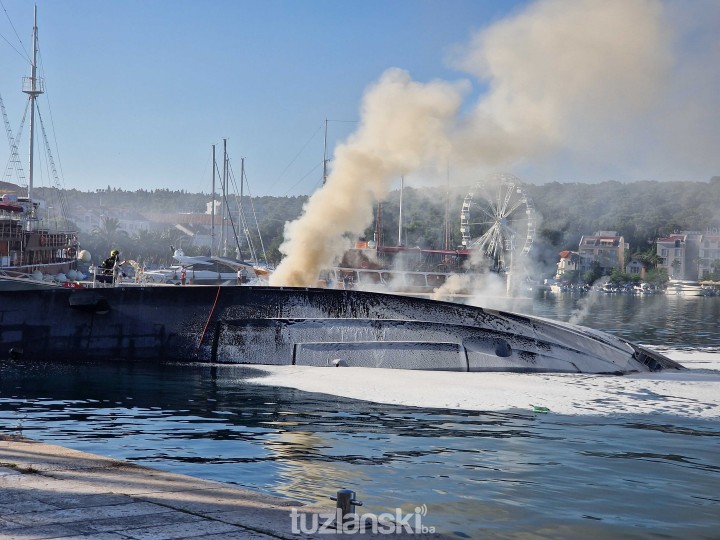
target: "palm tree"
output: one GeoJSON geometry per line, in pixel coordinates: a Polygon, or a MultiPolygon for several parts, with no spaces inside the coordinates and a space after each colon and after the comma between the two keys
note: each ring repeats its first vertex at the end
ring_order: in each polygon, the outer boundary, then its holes
{"type": "Polygon", "coordinates": [[[102,216],[101,225],[94,227],[91,234],[99,241],[98,243],[108,251],[112,249],[119,249],[120,244],[127,241],[128,237],[127,232],[121,229],[119,221],[117,218],[106,216],[102,216]]]}
{"type": "Polygon", "coordinates": [[[105,240],[111,242],[115,238],[116,238],[120,229],[119,219],[107,216],[101,216],[101,225],[93,227],[92,234],[102,237],[105,240]]]}
{"type": "Polygon", "coordinates": [[[145,262],[147,263],[160,261],[164,263],[170,262],[169,256],[171,253],[169,247],[168,240],[162,232],[158,231],[140,230],[131,239],[131,249],[132,255],[139,262],[145,262]]]}

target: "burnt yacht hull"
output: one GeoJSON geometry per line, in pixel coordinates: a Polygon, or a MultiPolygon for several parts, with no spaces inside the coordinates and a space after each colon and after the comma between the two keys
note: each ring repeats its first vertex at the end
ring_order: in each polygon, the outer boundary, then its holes
{"type": "Polygon", "coordinates": [[[418,298],[348,290],[264,287],[146,287],[91,289],[55,289],[0,292],[0,357],[18,357],[48,361],[107,360],[190,361],[233,363],[325,366],[339,364],[354,366],[461,371],[621,373],[683,368],[661,355],[602,332],[540,318],[418,298]]]}

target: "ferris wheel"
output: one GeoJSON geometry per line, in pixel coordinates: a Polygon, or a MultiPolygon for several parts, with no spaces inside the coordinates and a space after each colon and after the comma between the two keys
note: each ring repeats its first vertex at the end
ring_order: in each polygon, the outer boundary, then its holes
{"type": "Polygon", "coordinates": [[[534,205],[523,189],[519,179],[511,175],[497,174],[477,183],[464,199],[460,216],[461,222],[462,245],[468,250],[474,250],[483,254],[488,260],[493,271],[505,272],[518,265],[524,257],[529,254],[534,239],[536,222],[534,205]]]}

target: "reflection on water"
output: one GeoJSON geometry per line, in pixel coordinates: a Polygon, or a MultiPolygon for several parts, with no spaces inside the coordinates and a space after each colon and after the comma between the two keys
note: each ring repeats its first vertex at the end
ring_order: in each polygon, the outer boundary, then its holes
{"type": "Polygon", "coordinates": [[[104,455],[132,460],[142,464],[287,495],[305,502],[332,504],[327,498],[340,488],[353,488],[365,503],[363,510],[381,512],[427,504],[428,514],[424,523],[472,537],[494,531],[500,533],[545,529],[550,537],[581,537],[600,524],[619,535],[635,531],[673,531],[681,536],[694,535],[717,525],[720,481],[717,452],[720,433],[715,422],[672,418],[593,418],[420,409],[376,404],[254,385],[244,381],[255,371],[238,366],[178,365],[48,365],[5,363],[0,368],[0,420],[7,429],[30,437],[104,455]]]}
{"type": "MultiPolygon", "coordinates": [[[[258,372],[241,366],[115,364],[109,365],[70,365],[0,362],[0,420],[4,430],[94,453],[132,460],[146,465],[290,496],[302,501],[334,504],[327,498],[340,488],[352,488],[365,503],[364,511],[385,512],[400,508],[407,512],[424,503],[429,509],[423,523],[463,537],[542,535],[548,538],[625,537],[631,536],[714,537],[720,513],[720,429],[715,421],[665,416],[568,417],[523,412],[483,413],[458,410],[430,410],[370,403],[250,384],[246,380],[258,372]]],[[[720,299],[617,296],[601,296],[590,308],[586,324],[644,343],[691,347],[720,346],[715,331],[720,299]]],[[[577,307],[575,298],[539,299],[534,313],[567,321],[577,307]]]]}
{"type": "Polygon", "coordinates": [[[650,295],[612,294],[594,292],[586,294],[554,294],[548,293],[537,298],[533,305],[533,314],[542,317],[567,321],[579,312],[586,315],[575,323],[605,331],[634,342],[673,348],[720,347],[720,333],[717,328],[720,317],[720,297],[688,297],[658,294],[650,295]]]}

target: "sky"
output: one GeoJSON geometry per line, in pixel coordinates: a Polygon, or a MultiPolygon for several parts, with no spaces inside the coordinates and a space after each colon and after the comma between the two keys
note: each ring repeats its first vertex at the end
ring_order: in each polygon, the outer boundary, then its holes
{"type": "MultiPolygon", "coordinates": [[[[459,185],[469,184],[480,175],[499,170],[511,172],[527,182],[621,180],[706,180],[720,173],[720,125],[717,98],[720,83],[719,4],[713,0],[661,1],[542,0],[538,1],[442,0],[268,0],[37,0],[41,67],[47,93],[38,100],[63,187],[89,191],[109,187],[127,190],[164,189],[209,193],[212,185],[211,150],[214,143],[220,156],[225,138],[234,174],[239,177],[242,157],[251,194],[280,196],[309,195],[321,187],[325,120],[332,169],[336,147],[364,125],[371,92],[397,73],[423,88],[429,85],[451,88],[455,101],[445,121],[452,150],[437,156],[448,171],[406,168],[407,184],[443,183],[450,174],[459,185]]],[[[19,128],[25,101],[20,79],[29,74],[29,62],[19,51],[31,49],[33,2],[26,0],[2,0],[0,19],[0,90],[13,132],[19,128]]],[[[53,185],[44,164],[34,185],[53,185]]]]}

